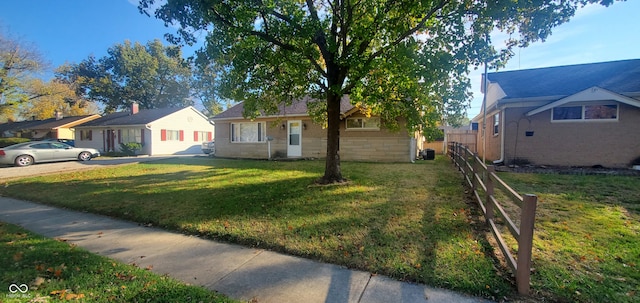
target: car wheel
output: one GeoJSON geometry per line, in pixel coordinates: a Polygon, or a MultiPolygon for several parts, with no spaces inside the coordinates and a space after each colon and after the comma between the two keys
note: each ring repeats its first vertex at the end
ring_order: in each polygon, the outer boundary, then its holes
{"type": "Polygon", "coordinates": [[[20,167],[27,166],[28,166],[34,163],[34,158],[28,155],[21,155],[16,158],[14,162],[15,165],[20,167]]]}
{"type": "Polygon", "coordinates": [[[79,160],[82,161],[86,161],[91,160],[92,156],[91,157],[91,153],[87,152],[81,152],[78,157],[79,160]]]}

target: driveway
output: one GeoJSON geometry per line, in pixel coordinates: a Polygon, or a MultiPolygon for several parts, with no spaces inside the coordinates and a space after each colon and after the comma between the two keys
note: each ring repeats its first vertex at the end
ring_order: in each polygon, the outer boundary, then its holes
{"type": "Polygon", "coordinates": [[[0,167],[0,180],[9,180],[9,179],[43,175],[100,168],[117,165],[126,164],[130,164],[164,159],[176,157],[193,157],[197,155],[182,155],[178,156],[174,155],[167,155],[165,156],[151,156],[129,157],[107,158],[97,158],[86,162],[72,161],[37,164],[25,167],[12,167],[8,166],[0,167]]]}

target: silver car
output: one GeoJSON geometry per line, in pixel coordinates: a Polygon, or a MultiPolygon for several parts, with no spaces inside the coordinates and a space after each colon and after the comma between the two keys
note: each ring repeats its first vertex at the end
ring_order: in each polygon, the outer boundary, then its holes
{"type": "Polygon", "coordinates": [[[21,143],[13,145],[0,149],[0,164],[13,164],[16,166],[27,166],[35,163],[71,160],[87,161],[100,156],[100,152],[96,149],[90,148],[77,148],[63,143],[51,141],[33,141],[31,142],[21,143]]]}

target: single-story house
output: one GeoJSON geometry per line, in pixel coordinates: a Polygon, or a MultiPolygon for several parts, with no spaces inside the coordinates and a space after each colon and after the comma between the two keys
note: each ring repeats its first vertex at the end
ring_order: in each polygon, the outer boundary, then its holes
{"type": "Polygon", "coordinates": [[[76,146],[95,148],[104,152],[119,151],[122,143],[138,142],[142,144],[142,150],[137,153],[141,154],[152,155],[201,153],[201,146],[202,142],[213,140],[214,127],[206,116],[192,106],[184,108],[140,109],[134,102],[129,111],[112,113],[76,127],[76,146]]]}
{"type": "Polygon", "coordinates": [[[75,132],[74,127],[83,123],[100,118],[100,114],[64,117],[61,112],[56,112],[56,116],[52,118],[43,120],[31,120],[16,122],[9,122],[0,124],[0,137],[17,137],[35,139],[74,139],[75,132]]]}
{"type": "MultiPolygon", "coordinates": [[[[243,117],[243,103],[238,104],[211,118],[215,122],[216,156],[221,157],[262,159],[285,158],[325,158],[327,148],[327,130],[321,125],[313,122],[308,113],[307,103],[316,101],[310,98],[304,98],[286,106],[280,106],[278,114],[272,115],[262,115],[252,120],[243,117]]],[[[339,152],[342,160],[355,161],[407,162],[415,160],[420,146],[416,145],[416,136],[409,134],[405,128],[395,132],[387,130],[380,118],[375,116],[367,117],[358,107],[351,104],[346,95],[341,101],[341,115],[339,152]]]]}
{"type": "Polygon", "coordinates": [[[617,61],[489,73],[486,92],[486,114],[482,112],[472,120],[482,125],[486,116],[486,135],[482,130],[478,132],[478,153],[495,162],[563,166],[601,166],[614,168],[629,167],[632,161],[640,156],[640,59],[617,61]],[[486,151],[482,148],[485,139],[486,151]]]}

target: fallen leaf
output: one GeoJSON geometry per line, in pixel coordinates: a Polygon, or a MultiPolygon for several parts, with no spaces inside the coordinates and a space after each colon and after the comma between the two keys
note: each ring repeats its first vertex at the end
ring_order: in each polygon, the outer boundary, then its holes
{"type": "Polygon", "coordinates": [[[13,260],[16,262],[20,261],[23,257],[23,252],[19,252],[13,255],[13,260]]]}
{"type": "Polygon", "coordinates": [[[153,269],[153,265],[149,265],[144,269],[148,270],[152,270],[153,269]]]}

